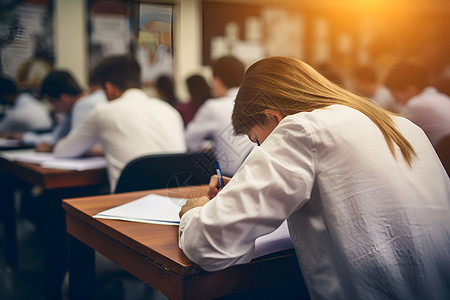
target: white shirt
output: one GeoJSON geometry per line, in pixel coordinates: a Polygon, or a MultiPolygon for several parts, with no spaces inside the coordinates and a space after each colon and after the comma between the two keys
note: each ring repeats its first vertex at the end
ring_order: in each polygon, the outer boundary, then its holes
{"type": "Polygon", "coordinates": [[[423,129],[426,134],[433,145],[436,146],[440,140],[447,136],[450,136],[450,97],[437,91],[434,87],[427,87],[419,95],[412,97],[402,109],[402,115],[410,120],[423,129]]]}
{"type": "Polygon", "coordinates": [[[70,132],[68,136],[56,144],[54,151],[55,157],[76,157],[82,155],[99,141],[105,152],[105,157],[108,162],[108,173],[111,190],[113,191],[124,165],[133,159],[148,154],[171,153],[181,153],[186,151],[184,136],[184,125],[181,117],[177,111],[167,103],[157,98],[150,98],[141,89],[129,89],[123,93],[121,97],[107,103],[96,106],[80,126],[70,132]]]}
{"type": "Polygon", "coordinates": [[[59,141],[63,137],[68,134],[70,130],[74,129],[80,125],[94,107],[99,104],[106,103],[107,99],[103,90],[98,90],[78,99],[75,103],[71,111],[70,115],[64,115],[51,133],[39,134],[32,132],[25,132],[22,138],[23,143],[33,145],[43,142],[52,145],[59,141]]]}
{"type": "Polygon", "coordinates": [[[51,128],[52,122],[49,112],[45,105],[28,93],[22,93],[18,95],[13,107],[8,110],[0,123],[0,133],[10,130],[11,131],[22,132],[32,130],[46,130],[51,128]]]}
{"type": "Polygon", "coordinates": [[[422,130],[404,118],[394,117],[397,127],[413,146],[418,156],[409,168],[396,145],[396,160],[391,153],[381,132],[375,124],[359,111],[340,105],[334,105],[326,108],[285,117],[259,148],[255,147],[236,174],[220,193],[204,206],[192,209],[182,216],[179,229],[180,235],[179,245],[190,259],[208,271],[221,269],[235,264],[246,263],[252,258],[255,238],[273,231],[287,218],[290,233],[311,299],[448,299],[450,291],[444,279],[450,278],[450,188],[449,179],[431,145],[422,130]]]}
{"type": "Polygon", "coordinates": [[[101,89],[99,89],[83,97],[82,97],[75,102],[73,108],[71,112],[71,129],[77,128],[81,124],[91,111],[95,107],[99,104],[106,103],[107,99],[105,92],[101,89]]]}
{"type": "Polygon", "coordinates": [[[186,139],[187,145],[190,150],[197,151],[202,150],[206,138],[211,138],[213,142],[216,156],[223,173],[231,177],[234,174],[253,147],[255,145],[245,136],[235,136],[231,122],[231,117],[234,106],[234,101],[238,92],[238,88],[233,88],[228,90],[227,96],[207,100],[199,109],[195,115],[194,119],[189,123],[186,129],[186,139]]]}

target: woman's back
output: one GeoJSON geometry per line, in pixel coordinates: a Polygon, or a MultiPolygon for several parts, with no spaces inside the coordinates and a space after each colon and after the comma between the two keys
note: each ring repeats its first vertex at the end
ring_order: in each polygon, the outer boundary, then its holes
{"type": "MultiPolygon", "coordinates": [[[[306,140],[311,144],[307,151],[312,151],[315,181],[310,200],[300,209],[293,213],[289,219],[290,231],[299,254],[300,265],[306,266],[311,294],[319,295],[325,293],[329,299],[441,299],[447,288],[442,281],[441,273],[450,271],[450,261],[448,236],[450,232],[450,191],[448,178],[424,133],[416,126],[404,118],[394,117],[401,132],[414,147],[417,157],[412,160],[412,168],[406,163],[396,146],[396,160],[390,152],[383,136],[376,125],[360,112],[344,106],[335,105],[327,108],[286,117],[286,122],[300,122],[299,135],[306,131],[307,137],[297,139],[298,147],[307,145],[306,140]],[[316,251],[319,244],[322,251],[316,251]]],[[[288,139],[296,140],[295,133],[288,139]]]]}

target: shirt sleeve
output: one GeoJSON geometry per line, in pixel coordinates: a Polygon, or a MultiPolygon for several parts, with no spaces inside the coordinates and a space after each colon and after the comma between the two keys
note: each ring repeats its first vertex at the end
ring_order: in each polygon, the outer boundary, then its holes
{"type": "MultiPolygon", "coordinates": [[[[199,109],[194,118],[188,125],[185,132],[186,143],[189,150],[196,151],[202,150],[202,147],[205,139],[210,136],[215,129],[216,123],[213,113],[214,113],[210,106],[210,102],[205,102],[199,109]]],[[[210,101],[215,101],[213,100],[207,100],[210,101]]]]}
{"type": "Polygon", "coordinates": [[[37,134],[35,132],[29,131],[30,132],[25,132],[22,137],[22,141],[24,144],[31,145],[35,145],[39,143],[44,143],[52,145],[55,143],[54,133],[52,131],[51,133],[37,134]]]}
{"type": "Polygon", "coordinates": [[[53,152],[55,157],[66,158],[74,157],[78,157],[82,155],[88,151],[98,142],[99,136],[98,132],[97,115],[96,113],[92,113],[76,128],[70,131],[70,132],[66,137],[62,139],[56,144],[53,152]]]}
{"type": "MultiPolygon", "coordinates": [[[[92,110],[96,107],[97,103],[91,100],[92,99],[81,99],[74,104],[74,107],[72,113],[71,128],[73,129],[78,127],[86,118],[92,110]]],[[[87,96],[84,97],[93,97],[89,95],[87,96]]]]}
{"type": "Polygon", "coordinates": [[[222,269],[235,264],[245,263],[252,260],[256,238],[274,231],[291,214],[309,200],[314,182],[315,170],[315,155],[308,133],[293,120],[289,120],[278,126],[260,147],[254,147],[248,158],[226,186],[217,196],[202,207],[193,209],[184,214],[181,220],[179,230],[179,246],[189,258],[206,270],[211,271],[222,269]]]}

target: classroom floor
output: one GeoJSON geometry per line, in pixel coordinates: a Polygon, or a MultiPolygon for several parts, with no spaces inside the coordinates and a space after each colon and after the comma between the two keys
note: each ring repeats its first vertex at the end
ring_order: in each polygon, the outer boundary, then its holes
{"type": "MultiPolygon", "coordinates": [[[[42,242],[42,237],[35,222],[23,214],[17,207],[18,215],[17,229],[18,233],[19,265],[17,270],[12,270],[5,265],[4,254],[5,245],[3,224],[0,221],[0,299],[5,300],[45,300],[45,273],[44,248],[42,242]]],[[[113,263],[102,257],[98,257],[99,271],[97,275],[96,290],[95,300],[144,300],[165,300],[169,299],[127,273],[116,267],[113,263]]],[[[68,299],[64,295],[62,299],[68,299]]]]}

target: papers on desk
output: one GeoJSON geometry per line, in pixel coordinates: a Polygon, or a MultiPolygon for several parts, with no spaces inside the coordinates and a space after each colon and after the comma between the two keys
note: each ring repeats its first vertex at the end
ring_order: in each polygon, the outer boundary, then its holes
{"type": "Polygon", "coordinates": [[[36,152],[33,150],[29,150],[31,151],[23,151],[12,153],[8,156],[11,161],[19,161],[23,162],[40,164],[46,161],[48,161],[54,159],[53,155],[51,153],[41,152],[36,152]]]}
{"type": "MultiPolygon", "coordinates": [[[[180,220],[179,215],[180,209],[185,203],[187,199],[173,198],[166,197],[153,194],[150,194],[139,199],[115,207],[96,214],[93,218],[119,220],[146,223],[169,225],[179,225],[180,220]]],[[[255,242],[255,250],[253,258],[259,257],[276,252],[293,248],[293,244],[290,237],[286,220],[281,225],[281,226],[271,233],[257,238],[255,242]]]]}
{"type": "Polygon", "coordinates": [[[72,158],[58,158],[54,157],[52,153],[38,152],[33,151],[35,150],[18,150],[16,151],[1,152],[1,156],[11,161],[18,161],[23,162],[40,164],[44,168],[48,168],[81,171],[91,169],[107,168],[107,160],[103,157],[94,157],[72,158]]]}
{"type": "Polygon", "coordinates": [[[289,233],[287,223],[285,220],[281,225],[281,226],[271,233],[260,237],[256,239],[255,244],[255,250],[253,258],[261,257],[262,256],[276,252],[285,250],[290,249],[294,247],[291,239],[289,233]]]}
{"type": "Polygon", "coordinates": [[[150,194],[141,198],[113,208],[106,210],[95,215],[94,218],[120,220],[145,223],[171,225],[179,225],[180,220],[179,215],[182,206],[186,203],[186,199],[165,197],[153,194],[150,194]]]}
{"type": "Polygon", "coordinates": [[[47,160],[41,163],[41,167],[46,168],[61,169],[68,170],[73,170],[80,171],[92,169],[98,169],[107,167],[107,160],[103,157],[86,157],[84,158],[63,159],[59,158],[55,159],[47,160]]]}

